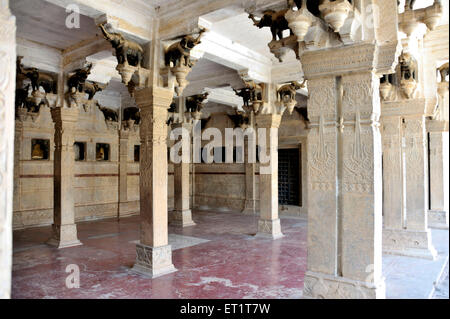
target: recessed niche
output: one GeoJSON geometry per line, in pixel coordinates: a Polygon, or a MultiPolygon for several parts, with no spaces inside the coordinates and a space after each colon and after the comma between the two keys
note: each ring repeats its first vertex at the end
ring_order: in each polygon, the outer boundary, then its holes
{"type": "Polygon", "coordinates": [[[38,139],[32,139],[31,150],[31,156],[32,160],[49,160],[50,151],[50,140],[38,139]]]}
{"type": "Polygon", "coordinates": [[[109,144],[97,143],[96,146],[96,160],[99,161],[109,161],[110,159],[110,146],[109,144]]]}
{"type": "Polygon", "coordinates": [[[134,148],[134,162],[140,162],[140,145],[135,145],[134,148]]]}
{"type": "Polygon", "coordinates": [[[82,142],[76,142],[74,143],[75,161],[85,161],[86,159],[86,143],[82,142]]]}

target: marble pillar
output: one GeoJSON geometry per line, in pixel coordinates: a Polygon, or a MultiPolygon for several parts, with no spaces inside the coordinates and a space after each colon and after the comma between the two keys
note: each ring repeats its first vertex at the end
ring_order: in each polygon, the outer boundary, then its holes
{"type": "Polygon", "coordinates": [[[429,221],[429,227],[436,228],[448,229],[449,225],[448,197],[449,187],[449,157],[448,153],[449,137],[449,132],[435,131],[429,133],[429,145],[430,185],[430,209],[428,213],[429,221]]]}
{"type": "Polygon", "coordinates": [[[0,20],[1,30],[0,35],[0,74],[0,299],[10,298],[11,288],[12,252],[12,216],[13,196],[14,130],[14,108],[16,65],[16,22],[9,9],[9,0],[0,0],[0,20]]]}
{"type": "Polygon", "coordinates": [[[308,298],[385,298],[385,284],[382,275],[382,202],[381,137],[379,129],[380,104],[379,95],[379,79],[373,72],[374,47],[366,45],[357,45],[328,51],[306,52],[301,58],[308,84],[309,97],[308,108],[308,116],[310,120],[310,129],[307,142],[308,166],[308,265],[304,280],[304,296],[308,298]],[[349,62],[344,66],[337,62],[340,57],[349,62]]]}
{"type": "MultiPolygon", "coordinates": [[[[242,213],[246,215],[256,215],[256,161],[249,160],[249,144],[251,145],[253,144],[248,142],[250,137],[245,137],[244,143],[245,169],[245,205],[242,213]]],[[[253,151],[256,153],[256,150],[253,151]]]]}
{"type": "Polygon", "coordinates": [[[258,142],[261,152],[266,152],[265,156],[261,153],[260,158],[259,192],[260,198],[260,218],[258,222],[258,230],[257,237],[276,239],[283,237],[278,211],[278,129],[283,115],[277,114],[261,114],[256,116],[256,125],[259,133],[261,129],[265,130],[265,141],[258,138],[258,142]],[[268,161],[264,162],[264,157],[267,157],[268,161]]]}
{"type": "Polygon", "coordinates": [[[119,132],[119,217],[120,218],[123,216],[128,214],[127,210],[128,196],[128,164],[129,142],[128,144],[129,136],[129,129],[124,127],[123,126],[119,132]]]}
{"type": "MultiPolygon", "coordinates": [[[[404,202],[401,220],[402,224],[397,228],[386,227],[391,225],[386,224],[383,232],[383,249],[385,253],[410,256],[431,259],[436,258],[436,252],[431,243],[431,233],[428,227],[427,215],[428,209],[428,186],[427,146],[426,137],[425,116],[421,115],[408,115],[403,118],[403,131],[402,186],[403,195],[397,199],[404,202]]],[[[394,212],[390,211],[386,211],[385,215],[390,216],[394,212]]],[[[386,171],[385,176],[392,172],[386,171]]]]}
{"type": "Polygon", "coordinates": [[[132,271],[150,278],[158,277],[176,271],[172,261],[172,249],[168,242],[168,172],[167,149],[167,114],[173,98],[173,90],[153,86],[135,91],[135,98],[141,112],[140,135],[141,139],[140,178],[140,216],[141,220],[140,231],[140,243],[136,245],[137,258],[132,271]]]}
{"type": "Polygon", "coordinates": [[[77,235],[77,227],[75,223],[74,188],[73,189],[74,177],[75,156],[74,149],[74,136],[79,114],[79,107],[68,108],[58,107],[51,110],[52,117],[55,125],[55,140],[54,163],[54,211],[53,234],[52,238],[47,243],[58,248],[66,248],[81,245],[77,235]]]}
{"type": "MultiPolygon", "coordinates": [[[[382,117],[383,139],[383,197],[384,227],[387,232],[396,231],[402,231],[404,228],[404,220],[403,209],[404,205],[403,182],[403,172],[402,133],[402,119],[400,116],[382,117]]],[[[386,240],[383,244],[386,246],[386,240]]]]}
{"type": "MultiPolygon", "coordinates": [[[[174,164],[174,209],[169,216],[170,225],[181,227],[188,227],[196,225],[192,218],[192,212],[190,208],[190,171],[191,163],[182,161],[178,164],[174,164]]],[[[192,125],[185,123],[177,123],[172,126],[173,129],[182,129],[191,132],[192,130],[192,125]]],[[[189,145],[192,143],[189,140],[189,145]]]]}

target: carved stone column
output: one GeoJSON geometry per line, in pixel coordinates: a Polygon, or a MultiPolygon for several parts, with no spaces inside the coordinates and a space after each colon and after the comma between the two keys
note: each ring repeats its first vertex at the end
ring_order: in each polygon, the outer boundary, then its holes
{"type": "Polygon", "coordinates": [[[253,145],[249,141],[249,137],[245,137],[244,143],[245,169],[246,192],[245,197],[245,206],[242,213],[246,215],[256,215],[256,164],[254,160],[253,164],[249,159],[249,145],[253,145]]]}
{"type": "MultiPolygon", "coordinates": [[[[196,225],[192,219],[192,213],[190,207],[190,170],[191,164],[182,162],[178,164],[174,164],[174,190],[175,204],[174,211],[171,212],[169,218],[171,226],[172,225],[180,227],[188,227],[196,225]]],[[[172,125],[172,129],[183,129],[191,133],[192,125],[187,123],[177,123],[172,125]]],[[[188,144],[192,144],[190,140],[188,144]]]]}
{"type": "Polygon", "coordinates": [[[265,141],[258,139],[258,144],[260,147],[261,152],[266,152],[266,154],[260,154],[260,161],[259,190],[260,198],[260,219],[258,223],[258,230],[257,237],[267,237],[273,239],[278,239],[283,237],[278,211],[278,129],[283,115],[277,114],[261,114],[256,116],[256,124],[258,131],[265,128],[266,139],[265,141]],[[264,163],[263,157],[268,156],[268,161],[264,163]]]}
{"type": "Polygon", "coordinates": [[[10,298],[11,284],[12,254],[12,217],[13,195],[13,173],[14,139],[14,98],[15,94],[16,60],[16,28],[15,19],[10,13],[8,0],[0,0],[0,23],[1,27],[0,36],[0,78],[0,299],[6,298],[10,298]]]}
{"type": "Polygon", "coordinates": [[[384,242],[384,252],[389,253],[433,259],[436,257],[436,252],[431,243],[431,233],[428,227],[427,217],[428,205],[428,175],[427,158],[425,117],[422,115],[409,115],[404,117],[404,139],[403,143],[404,161],[403,176],[404,194],[404,202],[405,204],[403,222],[403,230],[385,229],[383,234],[384,242]]]}
{"type": "Polygon", "coordinates": [[[55,125],[55,141],[54,164],[54,211],[53,236],[47,243],[60,248],[66,248],[81,245],[81,243],[78,239],[77,234],[77,227],[75,223],[74,190],[73,186],[74,180],[74,167],[75,163],[74,144],[74,135],[79,115],[79,111],[78,107],[66,108],[58,107],[51,110],[52,117],[55,125]]]}
{"type": "Polygon", "coordinates": [[[141,141],[140,176],[140,205],[141,227],[140,243],[136,245],[137,257],[132,271],[153,278],[177,271],[172,263],[172,249],[168,242],[168,174],[167,147],[167,114],[173,98],[173,90],[157,87],[150,87],[136,91],[135,96],[136,101],[141,111],[141,120],[140,131],[141,141]]]}
{"type": "Polygon", "coordinates": [[[380,103],[379,96],[379,79],[373,72],[373,62],[375,58],[376,48],[368,43],[326,51],[306,52],[301,58],[308,84],[309,97],[308,114],[311,123],[308,138],[308,266],[304,281],[304,296],[315,298],[385,298],[385,285],[382,276],[382,201],[381,136],[379,130],[380,103]]]}
{"type": "Polygon", "coordinates": [[[448,229],[449,225],[448,203],[449,181],[449,157],[448,153],[449,137],[449,132],[429,132],[429,141],[430,156],[429,160],[430,166],[430,197],[431,208],[428,214],[430,227],[448,229]]]}
{"type": "MultiPolygon", "coordinates": [[[[395,231],[402,231],[404,228],[403,202],[404,204],[403,183],[403,172],[402,133],[402,118],[399,116],[382,117],[383,137],[383,199],[384,223],[385,233],[389,233],[395,231]]],[[[385,239],[382,244],[387,248],[393,245],[385,239]]]]}
{"type": "Polygon", "coordinates": [[[120,134],[119,151],[119,219],[123,215],[127,215],[128,191],[128,162],[129,146],[128,142],[129,138],[129,129],[122,127],[119,133],[120,134]]]}

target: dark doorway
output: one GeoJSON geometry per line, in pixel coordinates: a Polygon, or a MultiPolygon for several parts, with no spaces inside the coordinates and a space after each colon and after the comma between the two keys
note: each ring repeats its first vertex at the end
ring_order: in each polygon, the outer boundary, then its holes
{"type": "Polygon", "coordinates": [[[278,151],[279,157],[278,184],[279,192],[279,204],[284,205],[290,205],[301,206],[300,185],[300,173],[301,169],[300,162],[300,149],[281,149],[278,151]]]}

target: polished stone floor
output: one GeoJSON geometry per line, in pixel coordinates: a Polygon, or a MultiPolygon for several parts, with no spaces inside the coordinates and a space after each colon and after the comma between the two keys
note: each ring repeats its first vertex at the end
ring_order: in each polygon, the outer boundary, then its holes
{"type": "MultiPolygon", "coordinates": [[[[307,264],[306,239],[308,222],[303,218],[283,217],[281,221],[284,238],[274,241],[253,237],[257,228],[257,218],[236,213],[212,212],[194,212],[194,219],[198,226],[183,229],[169,227],[169,241],[173,248],[173,262],[178,272],[152,280],[128,273],[135,260],[135,245],[139,238],[139,217],[126,218],[120,221],[108,220],[82,223],[78,224],[79,236],[84,245],[77,247],[60,250],[47,246],[44,242],[51,236],[51,227],[14,231],[13,277],[12,298],[145,298],[228,299],[253,298],[257,299],[274,298],[292,298],[297,299],[302,297],[303,279],[307,264]],[[77,265],[80,270],[80,289],[70,289],[66,288],[66,280],[69,275],[66,271],[68,265],[77,265]]],[[[443,271],[449,250],[448,230],[433,230],[433,242],[439,253],[439,258],[435,261],[399,256],[383,255],[383,273],[386,279],[387,298],[429,298],[434,290],[434,283],[443,271]]],[[[448,279],[442,281],[436,290],[440,296],[448,296],[448,279]]]]}
{"type": "Polygon", "coordinates": [[[257,219],[252,216],[230,213],[195,212],[194,217],[197,226],[183,229],[169,227],[170,242],[174,247],[173,262],[178,272],[152,280],[127,273],[135,261],[135,243],[139,238],[139,218],[135,217],[124,219],[119,223],[113,220],[79,223],[79,239],[83,242],[83,246],[60,250],[43,245],[51,233],[50,226],[14,232],[13,279],[12,298],[213,298],[300,298],[302,294],[304,272],[306,268],[306,236],[307,224],[305,220],[293,218],[283,218],[281,223],[284,232],[287,236],[280,240],[274,241],[253,237],[257,228],[257,219]],[[80,289],[66,289],[66,267],[71,264],[78,265],[80,269],[80,289]]]}

